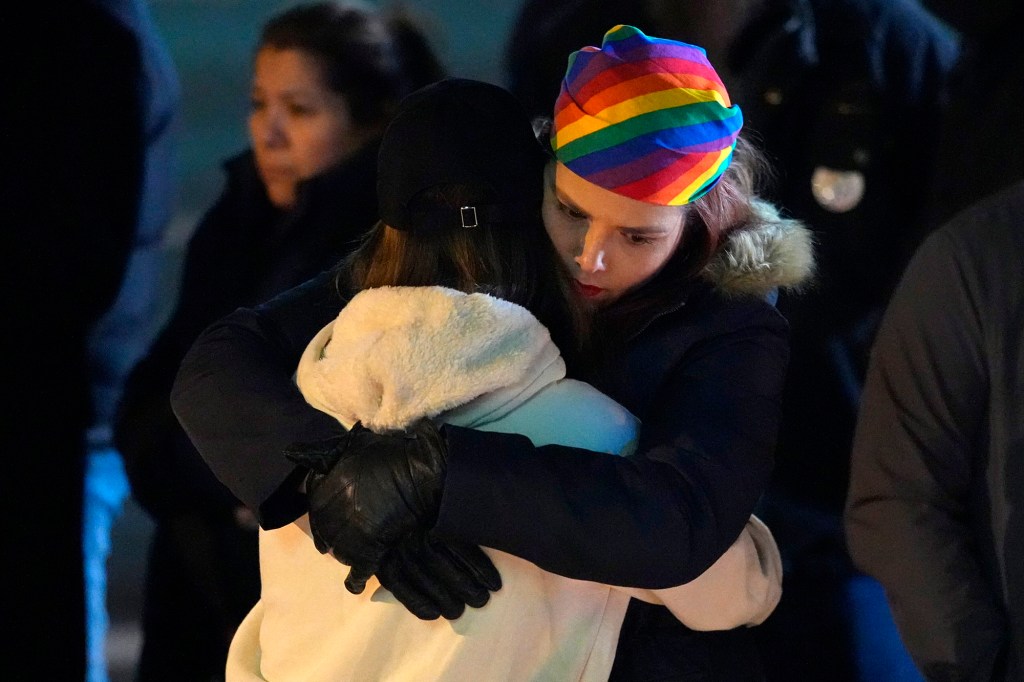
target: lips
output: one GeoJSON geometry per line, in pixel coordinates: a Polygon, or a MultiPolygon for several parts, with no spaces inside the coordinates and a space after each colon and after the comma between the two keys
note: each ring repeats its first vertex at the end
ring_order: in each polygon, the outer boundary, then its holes
{"type": "Polygon", "coordinates": [[[599,295],[605,291],[603,288],[582,283],[574,279],[573,284],[577,292],[586,298],[592,298],[599,295]]]}
{"type": "Polygon", "coordinates": [[[266,182],[283,181],[291,181],[294,177],[294,173],[289,169],[285,167],[274,167],[260,166],[260,173],[266,182]]]}

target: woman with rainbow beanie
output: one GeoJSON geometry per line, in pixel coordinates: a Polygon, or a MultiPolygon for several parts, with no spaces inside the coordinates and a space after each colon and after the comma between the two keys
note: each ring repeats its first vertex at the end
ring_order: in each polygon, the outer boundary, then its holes
{"type": "MultiPolygon", "coordinates": [[[[290,376],[309,339],[302,331],[327,325],[338,311],[332,277],[322,276],[257,308],[241,309],[208,328],[185,358],[171,399],[176,412],[210,466],[238,497],[256,511],[264,529],[280,528],[308,512],[310,528],[320,547],[351,567],[345,586],[356,595],[385,566],[394,596],[420,616],[426,603],[446,604],[483,574],[478,564],[461,571],[426,551],[406,551],[407,544],[428,533],[432,547],[481,545],[524,559],[551,573],[579,580],[648,589],[682,586],[705,572],[739,536],[768,480],[788,355],[787,324],[769,302],[778,287],[797,287],[811,275],[812,260],[809,232],[755,197],[758,159],[739,136],[743,117],[699,47],[646,36],[634,27],[618,26],[607,33],[601,47],[586,47],[571,56],[550,129],[551,160],[542,176],[544,225],[591,326],[576,347],[562,347],[570,376],[588,381],[639,417],[641,428],[635,454],[623,457],[556,445],[536,447],[526,437],[445,424],[434,435],[392,433],[351,438],[336,420],[306,404],[290,376]],[[314,443],[332,453],[333,467],[312,474],[283,455],[297,442],[314,443]]],[[[609,680],[751,680],[763,678],[749,631],[703,632],[690,629],[663,606],[631,598],[622,621],[609,680]]]]}

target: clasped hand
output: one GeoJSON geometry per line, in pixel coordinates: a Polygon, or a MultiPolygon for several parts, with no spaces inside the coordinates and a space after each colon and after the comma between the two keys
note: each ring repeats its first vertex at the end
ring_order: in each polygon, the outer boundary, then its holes
{"type": "Polygon", "coordinates": [[[310,527],[316,547],[322,553],[330,552],[342,563],[351,567],[344,584],[351,593],[359,595],[372,575],[418,618],[430,620],[443,616],[451,620],[462,615],[466,605],[479,608],[489,600],[490,592],[501,588],[501,578],[490,559],[478,546],[437,540],[428,533],[437,520],[446,469],[446,449],[442,435],[431,421],[423,418],[404,431],[376,433],[358,423],[343,436],[318,443],[293,445],[284,452],[289,459],[311,470],[306,479],[310,527]]]}

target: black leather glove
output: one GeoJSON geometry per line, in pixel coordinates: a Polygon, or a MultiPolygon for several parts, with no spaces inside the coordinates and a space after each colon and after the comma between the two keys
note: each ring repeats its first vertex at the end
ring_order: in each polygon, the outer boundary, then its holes
{"type": "Polygon", "coordinates": [[[439,589],[470,604],[481,603],[478,586],[500,588],[500,578],[489,559],[477,548],[469,549],[426,543],[426,533],[436,521],[444,479],[446,453],[443,439],[432,421],[422,419],[403,432],[374,433],[357,423],[346,435],[320,443],[292,445],[284,452],[289,459],[311,470],[306,480],[310,526],[317,549],[324,554],[330,550],[339,561],[351,567],[344,584],[351,593],[360,594],[370,576],[377,573],[391,551],[382,581],[404,605],[408,600],[415,615],[434,611],[421,604],[433,604],[441,612],[454,613],[451,599],[439,598],[439,589]],[[462,574],[458,567],[469,568],[462,574]]]}
{"type": "Polygon", "coordinates": [[[384,588],[392,592],[396,599],[420,619],[433,620],[441,616],[450,620],[456,619],[462,615],[466,606],[480,608],[488,602],[491,592],[502,588],[500,575],[489,558],[478,546],[459,543],[449,543],[432,539],[425,533],[419,532],[407,538],[386,554],[376,575],[384,588]]]}

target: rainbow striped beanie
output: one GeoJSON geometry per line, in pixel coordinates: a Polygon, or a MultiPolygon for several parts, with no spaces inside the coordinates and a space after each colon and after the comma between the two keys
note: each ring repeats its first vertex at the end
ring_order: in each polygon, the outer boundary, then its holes
{"type": "Polygon", "coordinates": [[[702,48],[677,41],[649,37],[633,26],[619,25],[606,32],[600,49],[589,45],[571,55],[556,105],[551,143],[557,160],[582,178],[622,196],[659,205],[684,205],[702,196],[714,186],[729,165],[743,120],[739,106],[730,104],[729,95],[702,48]]]}

